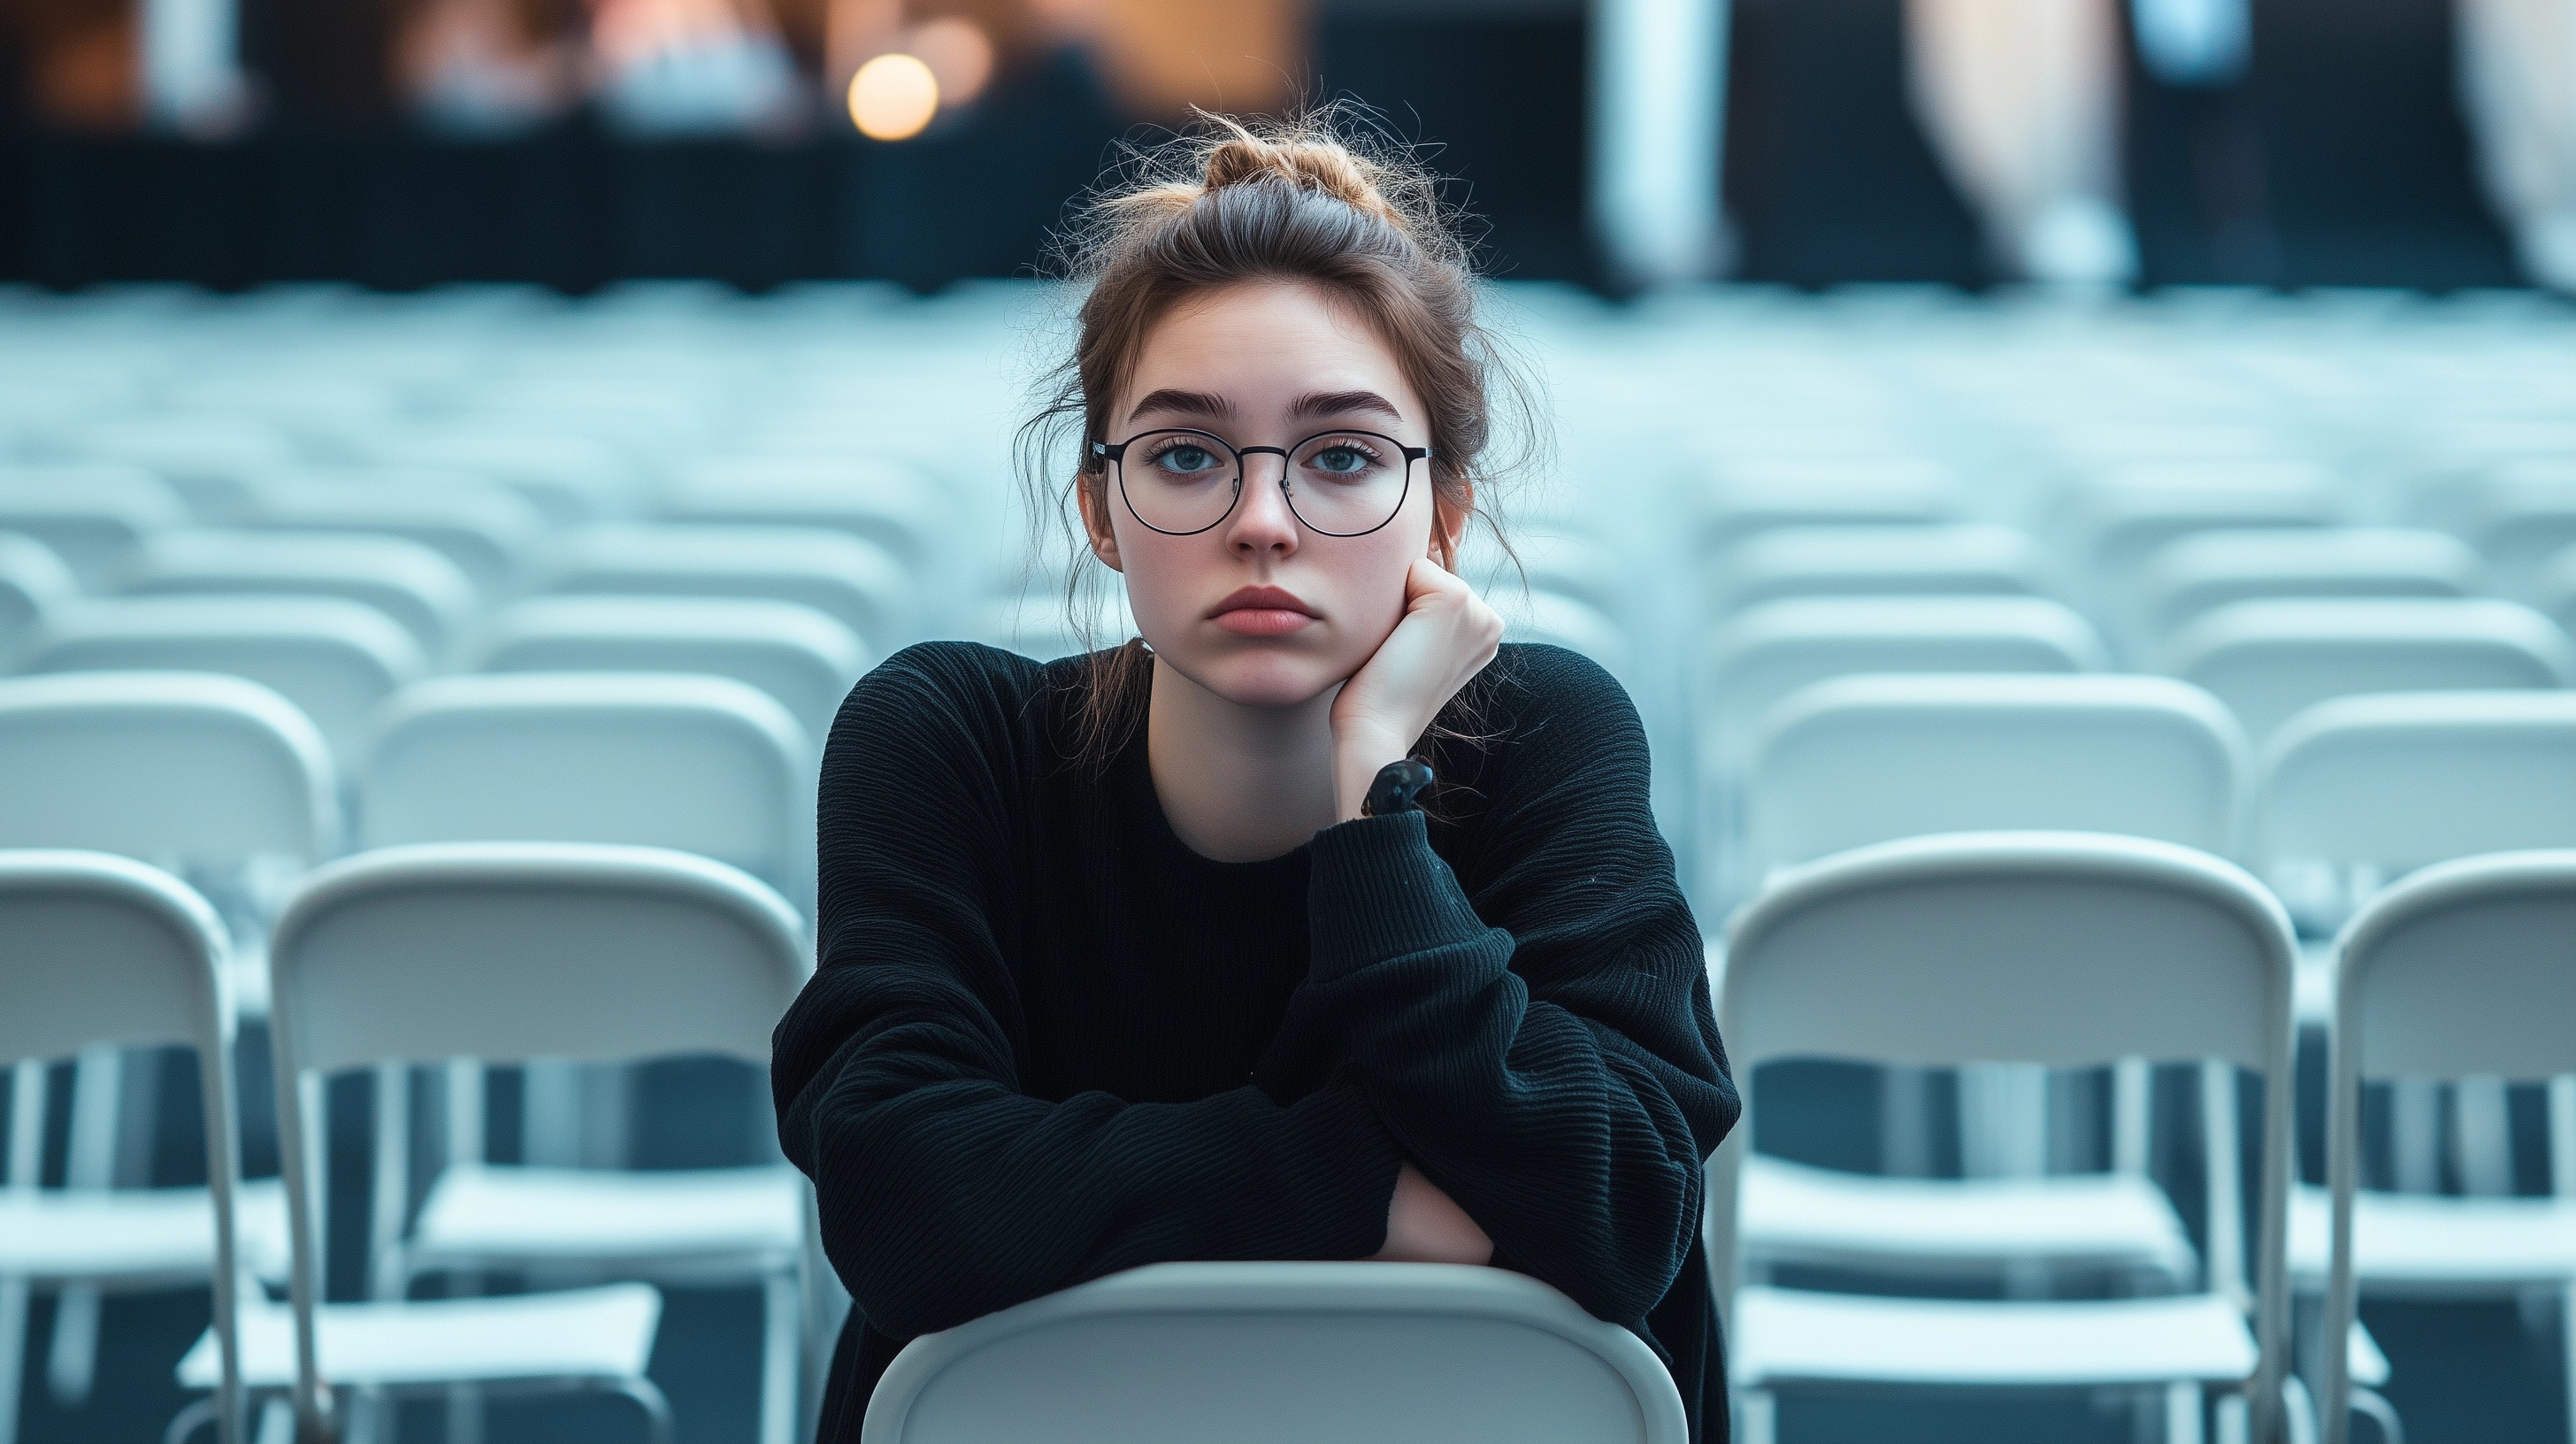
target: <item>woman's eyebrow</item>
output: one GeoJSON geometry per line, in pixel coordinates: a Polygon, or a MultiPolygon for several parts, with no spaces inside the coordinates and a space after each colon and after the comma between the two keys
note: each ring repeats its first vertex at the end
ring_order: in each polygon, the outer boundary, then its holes
{"type": "Polygon", "coordinates": [[[1232,403],[1224,397],[1210,393],[1164,388],[1146,395],[1129,411],[1130,418],[1152,412],[1186,415],[1219,420],[1231,419],[1235,413],[1232,403]]]}
{"type": "Polygon", "coordinates": [[[1384,397],[1367,389],[1329,392],[1312,392],[1299,396],[1288,409],[1289,417],[1299,419],[1359,413],[1376,413],[1396,422],[1404,419],[1399,409],[1384,397]]]}

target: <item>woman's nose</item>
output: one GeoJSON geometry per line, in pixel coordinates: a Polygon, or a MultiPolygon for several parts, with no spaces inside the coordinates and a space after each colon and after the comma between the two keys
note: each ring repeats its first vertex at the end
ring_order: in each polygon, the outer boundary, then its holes
{"type": "Polygon", "coordinates": [[[1228,525],[1228,545],[1240,553],[1276,552],[1284,555],[1295,551],[1299,542],[1298,526],[1282,485],[1284,459],[1264,454],[1243,458],[1242,494],[1228,525]]]}

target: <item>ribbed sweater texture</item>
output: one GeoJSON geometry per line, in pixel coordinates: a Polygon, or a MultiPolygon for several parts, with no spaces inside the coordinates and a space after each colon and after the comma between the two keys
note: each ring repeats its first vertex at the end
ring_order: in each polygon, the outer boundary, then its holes
{"type": "Polygon", "coordinates": [[[1409,1159],[1494,1239],[1494,1264],[1533,1276],[1645,1339],[1670,1366],[1698,1441],[1726,1435],[1723,1370],[1701,1239],[1703,1164],[1740,1112],[1713,1020],[1701,942],[1648,807],[1648,751],[1633,706],[1606,672],[1564,649],[1509,644],[1479,683],[1479,738],[1435,745],[1435,817],[1409,813],[1330,826],[1282,858],[1228,865],[1196,855],[1171,832],[1151,785],[1142,731],[1103,768],[1074,761],[1079,659],[1044,665],[973,643],[931,643],[900,652],[856,685],[833,725],[819,786],[818,972],[776,1031],[773,1081],[784,1151],[816,1184],[822,1242],[855,1307],[834,1352],[818,1437],[855,1444],[874,1384],[904,1341],[1116,1271],[1165,1260],[1354,1260],[1381,1248],[1398,1165],[1409,1159]]]}

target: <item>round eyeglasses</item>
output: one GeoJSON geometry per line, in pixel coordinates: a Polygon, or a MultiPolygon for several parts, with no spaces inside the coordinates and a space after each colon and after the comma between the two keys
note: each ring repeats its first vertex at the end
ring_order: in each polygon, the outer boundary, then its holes
{"type": "Polygon", "coordinates": [[[1347,430],[1319,432],[1289,447],[1253,446],[1238,448],[1212,433],[1187,428],[1143,432],[1122,442],[1092,442],[1091,452],[1111,466],[1121,495],[1132,515],[1147,528],[1167,535],[1196,535],[1222,523],[1240,499],[1247,455],[1269,454],[1283,457],[1281,486],[1290,510],[1301,524],[1322,536],[1355,537],[1378,531],[1394,519],[1407,498],[1413,462],[1433,456],[1430,448],[1409,447],[1377,433],[1347,430]]]}

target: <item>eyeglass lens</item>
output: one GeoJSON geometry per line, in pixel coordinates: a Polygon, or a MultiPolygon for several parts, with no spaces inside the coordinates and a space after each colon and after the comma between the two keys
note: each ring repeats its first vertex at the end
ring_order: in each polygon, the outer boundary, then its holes
{"type": "MultiPolygon", "coordinates": [[[[1291,510],[1307,528],[1326,535],[1353,536],[1377,530],[1392,519],[1405,500],[1411,466],[1399,443],[1374,433],[1336,430],[1307,438],[1291,449],[1285,463],[1285,490],[1291,510]]],[[[1147,527],[1167,533],[1190,534],[1212,528],[1230,512],[1241,490],[1244,459],[1222,440],[1200,431],[1171,430],[1141,434],[1129,440],[1119,463],[1121,488],[1132,511],[1147,527]]]]}

